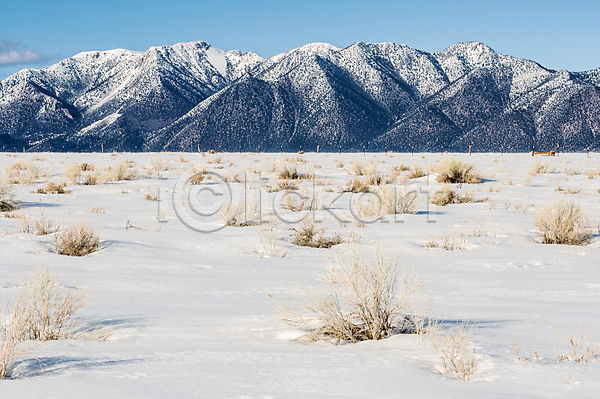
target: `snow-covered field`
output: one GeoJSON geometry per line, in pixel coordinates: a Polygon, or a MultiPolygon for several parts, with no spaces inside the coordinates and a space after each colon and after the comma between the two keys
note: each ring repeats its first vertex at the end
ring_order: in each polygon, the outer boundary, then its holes
{"type": "MultiPolygon", "coordinates": [[[[51,174],[34,185],[13,185],[13,191],[21,206],[14,213],[34,216],[42,212],[61,226],[86,218],[101,239],[101,250],[83,258],[55,254],[53,235],[40,236],[18,232],[15,218],[0,218],[0,292],[3,307],[18,294],[24,277],[42,266],[60,274],[66,286],[76,286],[87,292],[87,305],[78,312],[78,328],[104,326],[113,333],[106,342],[69,339],[39,343],[32,358],[21,358],[12,370],[12,379],[0,381],[1,397],[76,398],[86,397],[203,398],[235,397],[444,398],[591,398],[600,393],[600,362],[581,363],[555,360],[570,350],[565,338],[588,331],[588,346],[600,344],[600,237],[587,246],[547,245],[537,243],[533,221],[536,209],[562,197],[577,201],[596,227],[600,218],[600,177],[587,175],[600,167],[599,154],[562,154],[558,157],[534,157],[529,154],[328,154],[302,154],[302,167],[314,171],[316,190],[322,190],[322,200],[332,200],[352,176],[345,170],[353,160],[377,164],[378,173],[389,175],[393,165],[417,165],[430,170],[441,160],[453,156],[474,164],[485,180],[481,184],[454,186],[455,190],[487,201],[443,206],[427,205],[426,192],[433,193],[439,186],[433,174],[406,182],[421,192],[420,213],[372,223],[340,223],[332,214],[349,216],[348,206],[351,194],[344,194],[329,211],[315,212],[328,234],[359,237],[359,242],[348,242],[326,249],[300,247],[289,243],[290,227],[271,213],[272,199],[278,196],[259,187],[274,184],[276,160],[300,155],[280,154],[48,154],[0,154],[0,168],[27,159],[51,174]],[[341,257],[352,247],[368,255],[379,242],[391,256],[399,255],[402,266],[416,271],[423,282],[419,300],[441,321],[441,332],[466,319],[477,326],[470,340],[485,358],[485,367],[467,383],[433,371],[441,365],[429,343],[423,350],[416,335],[397,335],[385,340],[338,345],[290,341],[301,333],[277,320],[270,295],[287,303],[296,299],[295,288],[317,286],[328,261],[341,257]],[[263,218],[274,221],[278,245],[285,256],[260,255],[260,226],[228,227],[206,234],[185,225],[218,227],[217,221],[195,219],[180,193],[182,173],[202,166],[221,175],[258,170],[265,182],[255,179],[247,192],[261,195],[263,218]],[[104,168],[126,159],[135,162],[140,178],[91,186],[68,184],[69,194],[37,194],[47,180],[62,181],[69,164],[86,162],[104,168]],[[427,241],[447,234],[465,238],[465,248],[453,251],[423,246],[427,241]],[[160,178],[144,169],[152,159],[172,161],[160,178]],[[538,159],[549,164],[555,172],[530,175],[531,165],[538,159]],[[518,360],[510,338],[532,362],[518,360]],[[157,195],[160,188],[160,201],[147,201],[146,194],[157,195]],[[556,187],[582,191],[577,194],[556,191],[556,187]]],[[[232,182],[234,196],[242,193],[243,184],[232,182]]],[[[282,210],[280,219],[298,215],[282,210]]],[[[300,186],[313,187],[310,178],[300,186]]]]}

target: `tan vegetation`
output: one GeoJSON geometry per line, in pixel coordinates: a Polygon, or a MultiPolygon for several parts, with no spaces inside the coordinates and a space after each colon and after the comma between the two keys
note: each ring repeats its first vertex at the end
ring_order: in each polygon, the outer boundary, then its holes
{"type": "Polygon", "coordinates": [[[593,233],[590,222],[587,219],[585,214],[578,205],[571,201],[565,200],[557,200],[551,205],[537,210],[535,215],[534,224],[537,230],[537,234],[543,244],[588,245],[593,239],[593,233]]]}
{"type": "Polygon", "coordinates": [[[330,265],[322,279],[325,285],[321,288],[302,295],[300,302],[296,304],[300,311],[278,302],[277,310],[280,320],[287,324],[305,329],[307,333],[299,338],[302,341],[328,340],[334,343],[349,342],[354,343],[365,340],[377,340],[390,337],[395,334],[415,332],[415,323],[411,317],[411,310],[417,305],[415,299],[421,285],[412,273],[407,273],[397,261],[384,254],[381,246],[376,246],[373,256],[368,259],[352,250],[344,261],[339,261],[330,265]]]}
{"type": "Polygon", "coordinates": [[[454,158],[445,158],[435,170],[437,173],[437,181],[441,183],[459,183],[474,184],[483,182],[480,176],[475,170],[474,165],[465,163],[454,158]]]}
{"type": "Polygon", "coordinates": [[[99,238],[95,233],[94,229],[90,227],[87,221],[80,221],[73,223],[63,231],[56,233],[55,238],[55,249],[58,254],[70,256],[85,256],[97,251],[99,248],[99,238]]]}

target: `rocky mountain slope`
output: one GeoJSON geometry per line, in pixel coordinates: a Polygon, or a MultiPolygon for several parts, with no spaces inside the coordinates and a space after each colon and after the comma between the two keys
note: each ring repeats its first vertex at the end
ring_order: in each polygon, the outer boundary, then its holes
{"type": "Polygon", "coordinates": [[[108,149],[194,150],[220,147],[224,150],[294,150],[302,149],[343,150],[382,149],[430,151],[448,150],[466,151],[471,144],[479,151],[508,151],[551,150],[557,145],[566,150],[600,149],[600,70],[576,73],[549,70],[534,62],[499,54],[481,43],[458,43],[440,52],[431,54],[393,43],[357,43],[344,49],[322,43],[313,43],[266,60],[252,53],[219,50],[203,42],[193,42],[154,48],[142,53],[120,50],[83,53],[41,70],[23,70],[0,83],[0,147],[24,146],[34,149],[90,147],[97,151],[101,143],[108,149]]]}

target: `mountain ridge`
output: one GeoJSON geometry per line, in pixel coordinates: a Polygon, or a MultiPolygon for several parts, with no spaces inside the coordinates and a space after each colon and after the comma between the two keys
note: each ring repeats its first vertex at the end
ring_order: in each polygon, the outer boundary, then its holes
{"type": "Polygon", "coordinates": [[[341,146],[346,152],[366,148],[373,150],[467,151],[469,144],[482,151],[529,151],[533,148],[577,150],[600,148],[600,69],[580,72],[547,69],[537,62],[500,54],[481,42],[457,43],[439,52],[429,53],[396,43],[356,43],[343,49],[327,43],[311,43],[267,59],[250,52],[224,51],[200,41],[155,47],[142,52],[121,49],[82,52],[41,70],[23,69],[0,82],[0,147],[21,146],[34,149],[90,147],[96,151],[102,142],[107,149],[138,150],[193,150],[214,148],[274,151],[308,149],[336,150],[341,146]]]}

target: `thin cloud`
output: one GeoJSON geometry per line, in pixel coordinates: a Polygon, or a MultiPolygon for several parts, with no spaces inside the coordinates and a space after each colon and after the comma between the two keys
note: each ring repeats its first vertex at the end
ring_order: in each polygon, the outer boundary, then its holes
{"type": "Polygon", "coordinates": [[[19,64],[30,64],[43,61],[47,58],[31,49],[23,49],[23,47],[19,41],[8,41],[0,40],[0,66],[14,65],[19,64]]]}

